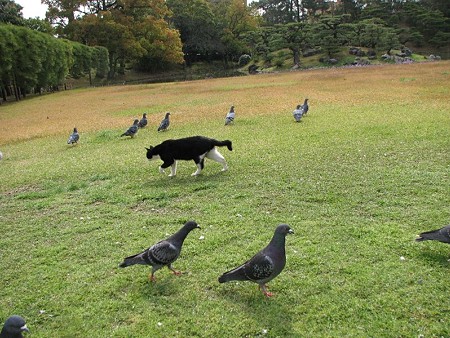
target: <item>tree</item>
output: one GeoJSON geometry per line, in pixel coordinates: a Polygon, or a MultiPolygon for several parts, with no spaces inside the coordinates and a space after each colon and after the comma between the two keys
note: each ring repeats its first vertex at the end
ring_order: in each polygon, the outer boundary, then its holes
{"type": "Polygon", "coordinates": [[[46,17],[52,25],[56,26],[56,30],[59,35],[67,38],[72,39],[73,38],[70,27],[74,22],[77,18],[78,14],[84,14],[81,9],[84,6],[86,6],[89,0],[41,0],[42,3],[48,6],[46,17]]]}
{"type": "Polygon", "coordinates": [[[18,48],[18,43],[14,34],[10,26],[4,25],[0,25],[0,36],[2,37],[0,40],[0,84],[1,92],[3,100],[6,101],[7,95],[8,85],[13,82],[12,71],[14,63],[15,57],[15,53],[18,48]]]}
{"type": "Polygon", "coordinates": [[[243,53],[247,52],[247,48],[242,38],[244,33],[255,30],[258,26],[257,20],[252,8],[246,6],[242,0],[221,0],[213,4],[212,9],[216,19],[216,23],[223,48],[223,52],[225,63],[226,64],[229,59],[233,59],[237,60],[243,53]]]}
{"type": "Polygon", "coordinates": [[[74,39],[80,41],[89,46],[103,46],[108,49],[109,57],[109,68],[108,79],[114,78],[117,73],[123,72],[124,63],[126,59],[132,59],[144,56],[145,51],[134,37],[129,27],[115,20],[111,12],[106,12],[101,16],[97,16],[93,14],[85,16],[74,24],[74,39]],[[121,65],[123,70],[118,70],[121,65]]]}
{"type": "MultiPolygon", "coordinates": [[[[122,0],[112,1],[104,0],[100,1],[84,0],[85,12],[92,13],[77,18],[63,30],[75,40],[90,46],[103,46],[108,49],[109,61],[109,69],[108,78],[113,78],[118,74],[123,74],[127,63],[142,69],[153,69],[155,65],[162,65],[182,62],[181,42],[178,33],[170,27],[166,19],[171,14],[166,5],[164,0],[122,0]]],[[[67,0],[51,0],[55,2],[66,3],[67,0]]]]}
{"type": "Polygon", "coordinates": [[[269,61],[270,57],[271,48],[273,44],[272,39],[274,35],[276,30],[272,25],[268,27],[262,27],[255,31],[251,31],[246,33],[243,38],[249,48],[252,52],[252,56],[255,57],[255,56],[262,57],[264,61],[269,61]]]}
{"type": "Polygon", "coordinates": [[[12,25],[0,25],[0,60],[0,86],[3,99],[6,100],[6,96],[13,94],[19,100],[34,89],[39,92],[43,88],[53,88],[63,83],[68,73],[79,75],[83,73],[90,73],[92,68],[97,68],[100,72],[104,71],[104,66],[107,62],[107,52],[105,48],[98,47],[93,48],[63,39],[58,39],[48,34],[35,31],[25,27],[12,25]]]}
{"type": "Polygon", "coordinates": [[[291,22],[298,22],[302,20],[305,16],[306,11],[303,5],[303,1],[297,0],[261,0],[257,1],[258,8],[263,12],[262,16],[267,23],[271,25],[278,24],[283,24],[291,22]]]}
{"type": "Polygon", "coordinates": [[[327,12],[330,6],[329,7],[329,2],[326,0],[304,0],[303,5],[304,9],[307,14],[308,18],[312,18],[312,21],[316,21],[318,17],[322,15],[326,15],[327,12]]]}
{"type": "Polygon", "coordinates": [[[184,56],[185,60],[188,65],[194,61],[200,56],[206,59],[211,58],[211,56],[223,51],[223,46],[220,40],[220,34],[215,17],[210,4],[205,0],[167,0],[168,8],[172,11],[173,15],[171,21],[179,31],[183,47],[184,56]]]}
{"type": "Polygon", "coordinates": [[[0,23],[9,23],[15,25],[23,25],[23,20],[24,20],[21,12],[23,8],[23,7],[16,3],[12,0],[0,0],[0,23]]]}
{"type": "Polygon", "coordinates": [[[33,30],[52,35],[55,33],[55,30],[48,21],[42,19],[36,18],[31,18],[27,19],[24,19],[23,24],[24,26],[29,28],[33,30]]]}
{"type": "Polygon", "coordinates": [[[370,48],[374,51],[384,51],[389,54],[391,49],[399,47],[400,43],[399,44],[398,33],[393,28],[389,27],[380,19],[366,19],[353,25],[354,29],[353,44],[356,45],[370,48]]]}
{"type": "Polygon", "coordinates": [[[344,24],[348,21],[350,15],[341,15],[333,16],[325,15],[320,17],[319,21],[317,23],[313,28],[314,32],[314,40],[317,44],[321,46],[323,51],[325,51],[330,58],[340,51],[340,47],[348,43],[350,39],[350,33],[348,30],[348,26],[344,24]]]}
{"type": "Polygon", "coordinates": [[[292,51],[293,57],[294,65],[299,66],[300,64],[300,56],[301,52],[308,44],[311,37],[310,32],[309,26],[304,22],[299,22],[295,23],[290,23],[282,25],[275,25],[275,33],[272,40],[271,45],[276,49],[288,48],[292,51]]]}

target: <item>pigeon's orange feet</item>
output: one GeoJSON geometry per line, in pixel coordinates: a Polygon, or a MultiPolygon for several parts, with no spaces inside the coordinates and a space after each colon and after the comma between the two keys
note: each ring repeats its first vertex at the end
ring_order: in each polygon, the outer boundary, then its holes
{"type": "Polygon", "coordinates": [[[270,297],[274,296],[274,294],[270,292],[263,292],[265,296],[270,297]]]}
{"type": "Polygon", "coordinates": [[[263,293],[266,297],[272,297],[274,294],[268,291],[267,286],[264,284],[260,285],[259,287],[263,293]]]}

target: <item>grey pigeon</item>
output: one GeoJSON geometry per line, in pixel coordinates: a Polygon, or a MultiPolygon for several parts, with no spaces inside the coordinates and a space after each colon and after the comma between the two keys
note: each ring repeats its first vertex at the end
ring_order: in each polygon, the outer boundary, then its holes
{"type": "Polygon", "coordinates": [[[308,99],[307,97],[304,101],[303,106],[302,104],[303,115],[306,115],[309,109],[308,100],[308,99]]]}
{"type": "Polygon", "coordinates": [[[227,114],[225,120],[225,125],[228,125],[234,121],[235,115],[234,106],[231,106],[230,110],[227,114]]]}
{"type": "Polygon", "coordinates": [[[158,132],[161,131],[166,131],[168,128],[170,124],[169,116],[171,115],[170,112],[168,112],[165,114],[165,118],[161,121],[159,128],[158,126],[158,132]]]}
{"type": "Polygon", "coordinates": [[[435,230],[421,233],[417,239],[415,240],[417,241],[434,240],[445,243],[449,243],[450,245],[450,224],[442,228],[435,230]]]}
{"type": "Polygon", "coordinates": [[[187,221],[180,230],[165,240],[160,241],[141,253],[132,256],[126,257],[119,267],[123,268],[137,264],[148,265],[152,266],[152,271],[148,278],[155,283],[154,273],[165,266],[167,266],[176,276],[182,273],[172,268],[171,264],[176,261],[180,254],[183,243],[189,232],[196,228],[200,228],[198,224],[194,221],[187,221]]]}
{"type": "Polygon", "coordinates": [[[77,144],[77,143],[79,139],[79,135],[76,126],[73,130],[73,133],[69,136],[69,140],[68,138],[67,144],[77,144]]]}
{"type": "Polygon", "coordinates": [[[300,122],[303,115],[303,110],[301,105],[297,105],[296,109],[293,111],[293,115],[296,122],[300,122]]]}
{"type": "Polygon", "coordinates": [[[141,120],[139,121],[138,126],[139,128],[143,128],[147,126],[148,123],[147,118],[147,114],[145,113],[143,113],[143,116],[141,120]]]}
{"type": "Polygon", "coordinates": [[[130,136],[132,139],[137,133],[139,128],[138,127],[139,120],[137,119],[135,119],[133,125],[129,127],[127,131],[122,134],[121,137],[124,136],[130,136]]]}
{"type": "Polygon", "coordinates": [[[217,279],[221,283],[232,281],[250,281],[258,284],[263,293],[268,297],[274,295],[268,291],[266,284],[280,274],[284,267],[286,262],[285,249],[285,236],[288,234],[294,234],[293,230],[286,224],[280,224],[277,227],[270,243],[262,250],[255,255],[249,260],[240,266],[225,273],[217,279]]]}
{"type": "Polygon", "coordinates": [[[29,329],[27,328],[25,320],[20,316],[16,315],[13,315],[6,320],[0,334],[0,338],[23,338],[22,332],[27,331],[25,332],[29,332],[29,329]]]}

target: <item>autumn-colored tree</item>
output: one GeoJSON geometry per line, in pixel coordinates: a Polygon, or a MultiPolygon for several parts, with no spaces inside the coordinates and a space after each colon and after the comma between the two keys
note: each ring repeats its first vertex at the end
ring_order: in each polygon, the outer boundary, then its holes
{"type": "Polygon", "coordinates": [[[152,69],[147,65],[178,63],[183,62],[181,42],[177,31],[171,28],[166,20],[171,14],[163,0],[43,0],[49,7],[48,17],[60,24],[60,32],[66,37],[90,46],[103,46],[107,48],[109,53],[109,70],[108,77],[112,78],[117,74],[123,73],[127,63],[141,68],[152,69]]]}

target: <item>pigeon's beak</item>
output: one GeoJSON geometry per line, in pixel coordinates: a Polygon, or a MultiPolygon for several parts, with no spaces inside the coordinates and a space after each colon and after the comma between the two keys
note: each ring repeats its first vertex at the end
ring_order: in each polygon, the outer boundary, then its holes
{"type": "Polygon", "coordinates": [[[196,228],[201,229],[201,227],[197,224],[196,228]]]}
{"type": "Polygon", "coordinates": [[[289,229],[288,232],[290,234],[294,234],[294,231],[291,229],[289,229]]]}
{"type": "Polygon", "coordinates": [[[19,329],[22,331],[30,332],[29,331],[29,330],[26,325],[24,325],[19,329]]]}

